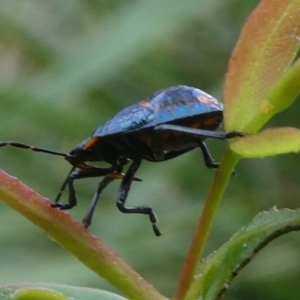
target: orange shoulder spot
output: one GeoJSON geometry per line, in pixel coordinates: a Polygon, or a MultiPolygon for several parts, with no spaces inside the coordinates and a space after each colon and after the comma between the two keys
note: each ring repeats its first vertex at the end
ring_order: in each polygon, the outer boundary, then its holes
{"type": "Polygon", "coordinates": [[[201,95],[197,95],[198,100],[203,103],[206,104],[215,104],[216,100],[213,98],[211,99],[205,96],[201,95]]]}
{"type": "Polygon", "coordinates": [[[140,105],[143,107],[151,107],[150,103],[148,103],[150,102],[146,100],[141,102],[140,101],[140,105]]]}
{"type": "Polygon", "coordinates": [[[100,137],[93,137],[87,141],[84,145],[85,150],[86,149],[89,149],[93,147],[100,139],[100,137]]]}

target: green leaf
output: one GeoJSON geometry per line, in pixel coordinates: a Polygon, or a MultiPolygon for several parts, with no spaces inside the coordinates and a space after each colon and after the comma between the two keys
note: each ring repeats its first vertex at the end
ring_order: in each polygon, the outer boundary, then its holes
{"type": "Polygon", "coordinates": [[[286,127],[281,128],[276,128],[268,129],[259,133],[255,135],[245,137],[245,138],[234,141],[230,145],[231,150],[235,153],[244,158],[250,158],[271,156],[280,154],[291,153],[296,153],[300,151],[300,130],[294,128],[286,127]]]}
{"type": "Polygon", "coordinates": [[[300,209],[294,210],[286,210],[288,209],[278,210],[274,207],[271,211],[259,213],[249,225],[244,227],[240,230],[227,242],[219,249],[200,263],[195,279],[185,300],[200,299],[204,300],[219,299],[226,290],[233,279],[253,258],[257,252],[267,245],[271,241],[280,236],[291,231],[296,231],[300,230],[300,209]]]}
{"type": "MultiPolygon", "coordinates": [[[[295,58],[299,49],[300,23],[300,0],[262,0],[258,6],[249,18],[243,29],[240,37],[230,61],[225,83],[224,98],[225,106],[224,119],[226,131],[238,130],[250,133],[255,132],[271,117],[270,113],[267,118],[257,120],[257,116],[265,113],[266,109],[266,100],[272,89],[287,71],[295,58]]],[[[284,101],[291,102],[288,98],[282,97],[280,102],[276,101],[272,104],[279,107],[272,107],[272,113],[276,112],[288,105],[283,105],[284,101]]]]}
{"type": "Polygon", "coordinates": [[[61,293],[55,290],[47,288],[35,287],[27,287],[29,288],[24,288],[18,289],[14,292],[11,299],[14,300],[41,300],[39,299],[48,300],[66,300],[70,299],[61,293]]]}
{"type": "Polygon", "coordinates": [[[115,294],[106,291],[89,288],[68,286],[64,285],[54,284],[25,283],[27,284],[19,284],[0,286],[0,299],[3,300],[92,300],[96,299],[103,300],[125,300],[125,298],[115,294]]]}
{"type": "Polygon", "coordinates": [[[250,126],[253,127],[254,131],[258,130],[260,128],[273,116],[277,113],[285,109],[291,105],[297,97],[300,91],[300,59],[298,59],[293,65],[283,76],[275,85],[271,90],[266,99],[262,102],[259,113],[254,117],[250,126]]]}

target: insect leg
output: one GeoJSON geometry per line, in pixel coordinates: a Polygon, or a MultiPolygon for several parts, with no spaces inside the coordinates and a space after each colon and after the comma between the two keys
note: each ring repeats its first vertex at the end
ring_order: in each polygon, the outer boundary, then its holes
{"type": "Polygon", "coordinates": [[[217,169],[219,165],[219,163],[215,162],[215,161],[211,155],[206,145],[203,141],[199,141],[199,147],[201,148],[205,164],[208,168],[212,168],[217,169]]]}
{"type": "MultiPolygon", "coordinates": [[[[208,138],[212,138],[216,139],[223,140],[236,137],[241,137],[247,135],[244,133],[234,131],[226,134],[225,132],[219,131],[208,130],[191,128],[177,125],[167,124],[163,125],[159,125],[155,127],[155,131],[174,131],[179,132],[183,134],[193,136],[199,139],[198,144],[202,151],[205,163],[208,168],[218,168],[219,164],[215,162],[204,142],[200,139],[208,138]]],[[[176,157],[176,152],[174,153],[171,152],[165,155],[165,160],[171,158],[176,157]],[[168,154],[171,157],[167,157],[168,154]]],[[[177,155],[183,154],[185,150],[177,153],[177,155]]],[[[190,150],[188,149],[186,151],[190,150]]]]}
{"type": "MultiPolygon", "coordinates": [[[[203,156],[205,163],[205,165],[209,168],[218,168],[219,164],[220,163],[215,162],[206,145],[203,141],[199,140],[198,144],[202,151],[203,156]]],[[[174,151],[164,154],[163,159],[165,161],[171,159],[172,159],[189,151],[195,147],[191,147],[180,151],[174,151]]]]}
{"type": "Polygon", "coordinates": [[[57,196],[55,200],[51,205],[53,207],[57,207],[63,210],[65,210],[73,208],[77,203],[77,199],[75,193],[76,193],[74,187],[74,180],[82,178],[97,177],[107,175],[114,172],[115,171],[115,167],[111,166],[113,167],[107,168],[100,168],[94,167],[83,169],[75,170],[75,167],[72,168],[70,173],[68,175],[62,186],[60,191],[57,196]],[[70,187],[69,188],[69,196],[68,203],[60,203],[59,200],[62,194],[62,193],[66,186],[70,187]]]}
{"type": "Polygon", "coordinates": [[[245,133],[237,132],[233,131],[226,134],[225,132],[219,131],[207,130],[203,129],[199,129],[181,126],[177,125],[169,124],[165,124],[163,125],[159,125],[154,128],[155,130],[170,131],[175,131],[187,134],[193,136],[203,138],[212,138],[216,139],[223,140],[236,137],[242,137],[246,135],[245,133]]]}
{"type": "MultiPolygon", "coordinates": [[[[187,135],[191,135],[197,139],[198,144],[202,151],[203,156],[205,163],[208,168],[218,168],[219,164],[215,162],[204,142],[200,139],[203,138],[203,131],[210,133],[213,131],[203,130],[199,130],[201,131],[200,137],[197,129],[197,134],[194,133],[195,129],[191,128],[184,127],[182,126],[172,125],[166,124],[168,125],[162,125],[155,127],[152,140],[153,142],[152,148],[155,150],[154,153],[156,160],[168,160],[178,156],[187,152],[194,148],[192,147],[178,151],[173,151],[166,153],[163,152],[162,141],[159,131],[168,130],[173,130],[187,135]],[[191,133],[189,129],[193,129],[191,133]]],[[[225,133],[221,132],[220,137],[225,136],[225,133]]]]}
{"type": "Polygon", "coordinates": [[[98,187],[94,196],[92,200],[89,208],[86,215],[85,216],[82,223],[84,224],[85,228],[87,228],[91,225],[92,219],[93,214],[98,201],[103,190],[108,184],[112,182],[115,178],[114,178],[110,176],[105,176],[99,183],[98,187]]]}
{"type": "MultiPolygon", "coordinates": [[[[220,163],[215,162],[206,145],[203,141],[200,140],[198,143],[199,143],[199,147],[201,148],[205,164],[208,168],[218,168],[219,164],[220,163]]],[[[179,151],[172,151],[164,154],[163,159],[164,161],[172,159],[185,153],[193,149],[195,147],[191,147],[191,148],[184,149],[179,151]]]]}
{"type": "MultiPolygon", "coordinates": [[[[65,190],[65,189],[68,184],[70,179],[69,178],[71,174],[75,169],[77,167],[72,167],[72,168],[68,174],[66,179],[64,181],[54,202],[52,203],[51,204],[52,207],[60,207],[60,205],[58,205],[59,201],[60,198],[65,190]]],[[[74,207],[77,203],[75,200],[75,203],[70,204],[70,205],[69,209],[70,208],[74,207]]]]}
{"type": "Polygon", "coordinates": [[[127,207],[125,207],[125,202],[132,182],[134,177],[135,172],[136,172],[140,165],[141,161],[139,158],[138,160],[134,160],[130,167],[129,168],[123,179],[120,187],[116,204],[119,210],[124,213],[131,213],[144,214],[148,215],[152,224],[153,230],[156,236],[160,236],[162,234],[161,233],[156,224],[157,220],[157,218],[152,208],[147,206],[127,207]]]}
{"type": "Polygon", "coordinates": [[[151,148],[153,151],[153,155],[156,161],[165,161],[171,159],[172,159],[189,151],[195,147],[188,148],[178,151],[173,151],[165,153],[164,154],[163,140],[160,132],[156,130],[154,130],[152,135],[152,139],[151,148]]]}

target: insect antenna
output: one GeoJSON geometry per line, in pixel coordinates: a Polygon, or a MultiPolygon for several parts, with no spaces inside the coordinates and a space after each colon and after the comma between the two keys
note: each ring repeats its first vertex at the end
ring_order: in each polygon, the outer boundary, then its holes
{"type": "Polygon", "coordinates": [[[66,153],[55,151],[50,150],[33,146],[32,146],[25,144],[17,142],[11,141],[8,141],[4,142],[0,142],[0,147],[8,146],[25,149],[29,149],[33,151],[38,152],[46,153],[54,155],[66,157],[67,155],[66,153]]]}

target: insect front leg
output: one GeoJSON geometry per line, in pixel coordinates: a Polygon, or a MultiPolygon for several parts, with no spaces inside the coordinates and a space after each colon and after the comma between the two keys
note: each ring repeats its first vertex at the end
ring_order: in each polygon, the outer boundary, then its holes
{"type": "Polygon", "coordinates": [[[123,179],[120,187],[116,204],[119,210],[124,213],[131,213],[144,214],[148,215],[152,224],[152,227],[154,232],[156,236],[160,236],[162,234],[161,233],[156,224],[157,222],[157,218],[152,208],[148,206],[126,207],[125,206],[126,199],[132,182],[134,178],[135,173],[139,167],[141,162],[141,159],[137,159],[139,160],[134,160],[130,167],[129,168],[123,179]]]}
{"type": "Polygon", "coordinates": [[[68,175],[61,188],[55,200],[51,205],[52,207],[56,207],[62,210],[67,210],[73,208],[77,203],[76,192],[74,186],[74,180],[83,178],[96,177],[107,175],[114,172],[115,171],[115,167],[111,166],[113,167],[107,168],[102,168],[92,167],[84,169],[75,170],[75,167],[73,167],[68,175]],[[69,196],[68,203],[60,203],[59,200],[66,186],[68,186],[69,190],[69,196]]]}

